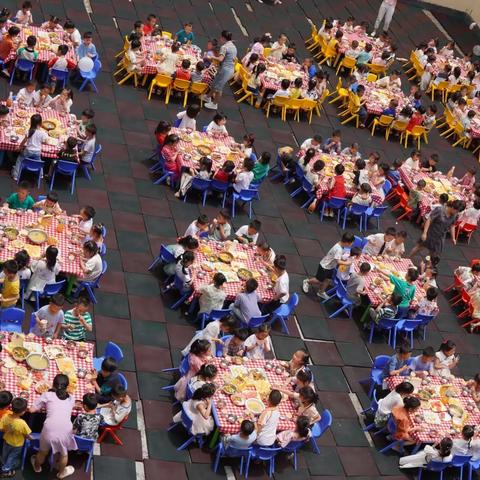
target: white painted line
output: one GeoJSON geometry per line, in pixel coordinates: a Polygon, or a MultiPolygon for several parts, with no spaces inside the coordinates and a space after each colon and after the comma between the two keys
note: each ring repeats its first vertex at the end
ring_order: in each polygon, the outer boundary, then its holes
{"type": "Polygon", "coordinates": [[[233,470],[230,466],[226,466],[224,467],[225,471],[227,480],[236,480],[236,478],[233,470]]]}
{"type": "Polygon", "coordinates": [[[117,22],[116,17],[112,17],[112,19],[116,29],[119,30],[119,27],[117,22]]]}
{"type": "Polygon", "coordinates": [[[145,480],[145,473],[144,466],[143,462],[135,462],[136,478],[136,480],[145,480]]]}
{"type": "Polygon", "coordinates": [[[93,14],[93,10],[91,6],[90,0],[83,0],[83,3],[86,10],[89,15],[93,14]]]}
{"type": "Polygon", "coordinates": [[[235,20],[239,27],[245,37],[247,37],[249,36],[248,32],[242,23],[234,8],[232,7],[231,6],[231,10],[235,20]]]}
{"type": "Polygon", "coordinates": [[[141,437],[142,455],[142,459],[149,459],[148,452],[148,448],[146,434],[144,417],[142,404],[139,399],[136,403],[137,415],[137,419],[138,429],[140,432],[141,437]]]}
{"type": "MultiPolygon", "coordinates": [[[[454,40],[443,27],[441,24],[429,10],[427,10],[423,9],[422,11],[430,20],[436,27],[449,41],[453,41],[454,40]]],[[[455,42],[455,47],[458,53],[463,56],[465,55],[458,45],[455,42]]]]}
{"type": "Polygon", "coordinates": [[[251,3],[245,3],[245,5],[248,11],[249,10],[251,12],[253,12],[253,10],[250,4],[251,3]]]}

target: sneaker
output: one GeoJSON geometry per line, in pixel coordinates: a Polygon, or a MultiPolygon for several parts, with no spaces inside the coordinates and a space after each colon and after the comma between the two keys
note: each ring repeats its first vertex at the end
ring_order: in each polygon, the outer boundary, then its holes
{"type": "Polygon", "coordinates": [[[302,289],[305,294],[307,294],[309,291],[309,287],[310,287],[308,279],[304,279],[302,285],[302,289]]]}
{"type": "Polygon", "coordinates": [[[317,292],[317,296],[325,300],[329,299],[330,297],[324,292],[317,292]]]}
{"type": "Polygon", "coordinates": [[[374,37],[376,36],[376,30],[374,30],[373,32],[372,30],[371,36],[374,37]]]}
{"type": "Polygon", "coordinates": [[[72,466],[66,466],[63,471],[58,473],[57,476],[57,478],[62,479],[67,477],[71,475],[75,472],[75,468],[72,466]]]}
{"type": "Polygon", "coordinates": [[[206,94],[202,94],[204,95],[200,95],[202,96],[200,97],[203,102],[207,103],[211,103],[212,100],[211,97],[206,94]]]}
{"type": "Polygon", "coordinates": [[[204,107],[211,110],[217,110],[219,106],[211,101],[209,102],[204,103],[204,107]]]}
{"type": "Polygon", "coordinates": [[[42,469],[41,467],[37,468],[35,464],[35,460],[36,456],[34,455],[32,455],[30,459],[32,466],[33,469],[35,473],[41,473],[42,469]]]}
{"type": "Polygon", "coordinates": [[[10,77],[10,73],[8,69],[4,69],[0,72],[4,75],[8,77],[10,77]]]}
{"type": "Polygon", "coordinates": [[[176,198],[180,198],[180,191],[178,191],[174,193],[174,195],[176,198]]]}

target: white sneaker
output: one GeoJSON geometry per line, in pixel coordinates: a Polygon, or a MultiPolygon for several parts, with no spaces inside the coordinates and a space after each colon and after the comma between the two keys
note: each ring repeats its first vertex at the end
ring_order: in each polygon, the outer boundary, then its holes
{"type": "Polygon", "coordinates": [[[317,292],[317,296],[321,298],[326,300],[330,298],[325,292],[317,292]]]}
{"type": "Polygon", "coordinates": [[[210,102],[206,102],[208,103],[204,103],[204,107],[211,110],[216,110],[218,109],[218,105],[216,103],[210,102]]]}
{"type": "Polygon", "coordinates": [[[206,103],[210,103],[212,99],[211,98],[211,97],[206,94],[202,94],[204,95],[200,95],[202,96],[200,97],[202,101],[206,103]]]}
{"type": "Polygon", "coordinates": [[[302,285],[302,289],[305,294],[307,294],[309,291],[309,287],[310,287],[308,279],[304,279],[302,285]]]}
{"type": "Polygon", "coordinates": [[[376,30],[375,30],[371,32],[371,36],[374,37],[376,36],[376,30]]]}
{"type": "Polygon", "coordinates": [[[8,69],[3,69],[1,73],[3,73],[5,76],[10,77],[10,73],[8,69]]]}

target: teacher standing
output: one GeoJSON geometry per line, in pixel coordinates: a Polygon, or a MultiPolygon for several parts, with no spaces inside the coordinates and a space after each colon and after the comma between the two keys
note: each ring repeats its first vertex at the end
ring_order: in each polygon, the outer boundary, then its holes
{"type": "Polygon", "coordinates": [[[205,103],[205,107],[212,110],[217,110],[218,106],[218,102],[222,95],[223,90],[228,81],[234,76],[234,70],[235,60],[237,56],[237,49],[232,40],[232,33],[228,31],[224,30],[221,32],[220,41],[221,45],[219,55],[211,57],[211,58],[219,63],[218,69],[211,86],[211,98],[205,103]]]}
{"type": "Polygon", "coordinates": [[[397,2],[397,0],[383,0],[383,1],[378,12],[374,27],[374,31],[372,33],[373,36],[375,36],[378,29],[383,18],[384,20],[384,24],[383,31],[387,32],[390,26],[390,24],[394,14],[397,2]]]}

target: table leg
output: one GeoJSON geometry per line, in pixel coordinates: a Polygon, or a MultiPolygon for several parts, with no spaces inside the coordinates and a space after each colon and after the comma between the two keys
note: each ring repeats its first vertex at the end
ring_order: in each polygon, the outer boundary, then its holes
{"type": "Polygon", "coordinates": [[[68,278],[67,286],[66,291],[66,296],[70,296],[72,292],[75,282],[76,278],[76,275],[71,274],[68,278]]]}

